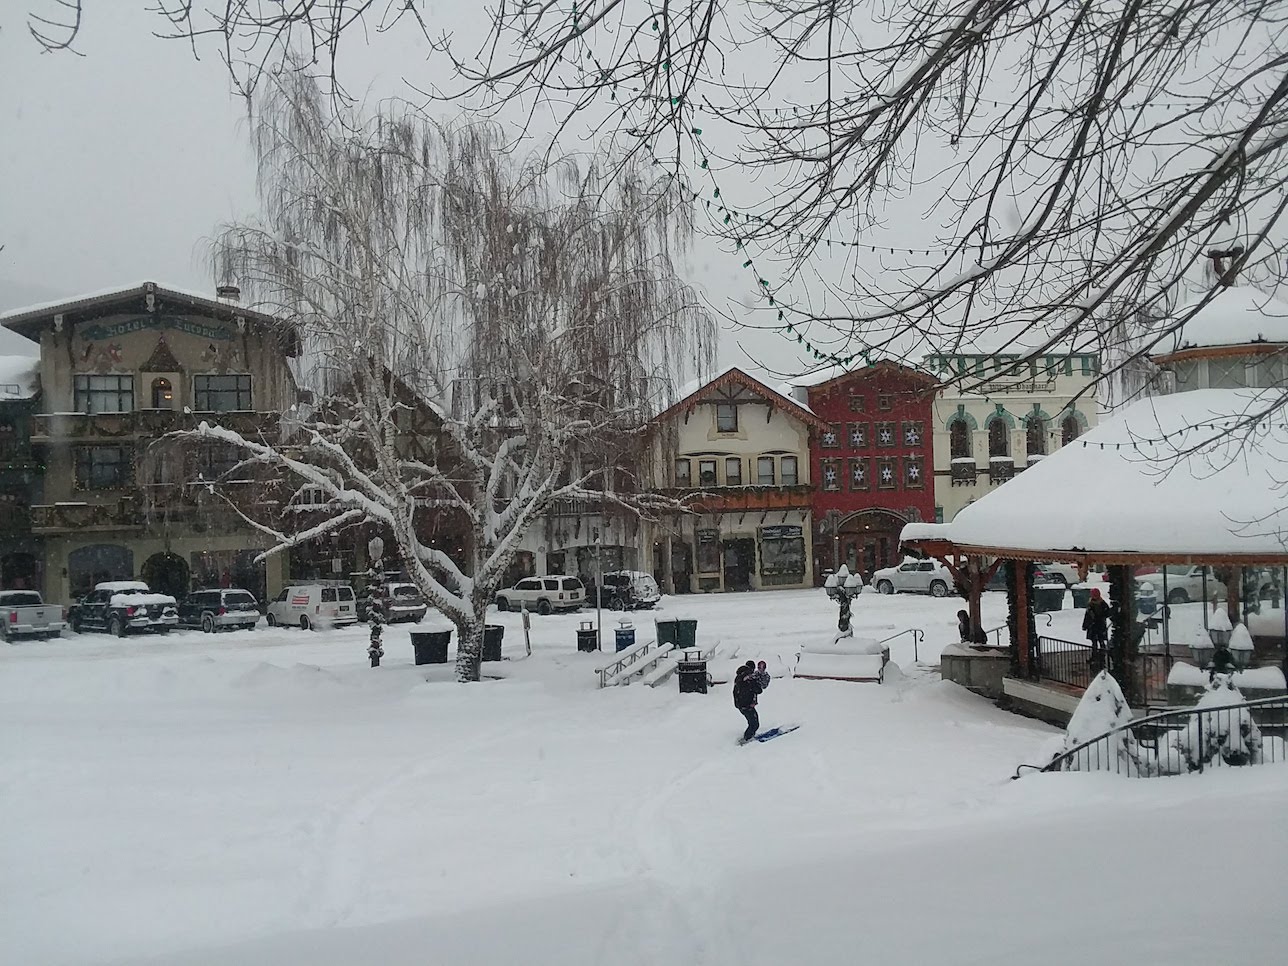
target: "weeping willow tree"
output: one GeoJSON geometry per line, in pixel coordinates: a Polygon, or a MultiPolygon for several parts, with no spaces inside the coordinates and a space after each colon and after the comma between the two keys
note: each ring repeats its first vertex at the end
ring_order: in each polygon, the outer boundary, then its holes
{"type": "Polygon", "coordinates": [[[501,150],[501,135],[490,125],[442,125],[395,101],[366,117],[324,95],[304,71],[287,71],[260,90],[252,123],[262,209],[258,220],[224,227],[213,244],[216,272],[238,282],[260,308],[297,327],[304,339],[302,382],[317,394],[289,446],[269,446],[212,424],[196,431],[239,448],[247,465],[260,464],[288,481],[285,513],[243,514],[274,541],[272,553],[353,528],[392,537],[411,581],[458,628],[458,677],[478,680],[485,615],[524,534],[561,500],[648,514],[662,503],[630,485],[648,417],[691,369],[709,366],[715,337],[713,321],[674,270],[692,229],[683,210],[642,169],[604,159],[517,160],[501,150]],[[448,530],[464,535],[458,546],[445,546],[431,535],[448,530]]]}

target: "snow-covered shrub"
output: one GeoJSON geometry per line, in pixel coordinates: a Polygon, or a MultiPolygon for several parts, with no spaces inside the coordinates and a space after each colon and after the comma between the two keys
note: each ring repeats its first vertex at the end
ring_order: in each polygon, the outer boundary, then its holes
{"type": "Polygon", "coordinates": [[[1070,720],[1063,743],[1056,758],[1097,739],[1103,740],[1084,749],[1067,760],[1061,768],[1066,771],[1103,770],[1126,774],[1152,774],[1154,770],[1153,760],[1147,749],[1141,748],[1126,725],[1131,723],[1133,715],[1117,681],[1106,671],[1101,671],[1090,683],[1070,720]]]}
{"type": "Polygon", "coordinates": [[[1185,728],[1172,732],[1160,746],[1160,769],[1168,775],[1221,764],[1240,765],[1261,763],[1263,747],[1262,735],[1248,708],[1239,706],[1247,700],[1225,675],[1218,675],[1207,691],[1200,698],[1195,709],[1199,713],[1190,717],[1185,728]]]}

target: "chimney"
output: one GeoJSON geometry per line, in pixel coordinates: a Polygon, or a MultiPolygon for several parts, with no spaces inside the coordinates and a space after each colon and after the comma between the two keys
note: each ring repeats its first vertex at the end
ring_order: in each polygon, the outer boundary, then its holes
{"type": "Polygon", "coordinates": [[[233,285],[222,285],[217,287],[216,292],[216,297],[219,301],[232,304],[236,304],[240,302],[240,290],[239,286],[233,285]]]}

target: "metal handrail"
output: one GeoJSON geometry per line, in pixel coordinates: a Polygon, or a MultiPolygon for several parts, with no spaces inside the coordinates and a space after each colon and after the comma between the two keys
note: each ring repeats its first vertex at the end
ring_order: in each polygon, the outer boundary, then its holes
{"type": "Polygon", "coordinates": [[[919,644],[923,642],[925,637],[924,630],[917,628],[907,628],[877,642],[878,645],[884,644],[895,639],[907,634],[911,634],[913,638],[914,650],[914,662],[919,664],[919,644]]]}
{"type": "Polygon", "coordinates": [[[1137,718],[1126,724],[1116,727],[1057,756],[1045,765],[1020,764],[1012,778],[1017,780],[1024,770],[1047,772],[1061,771],[1067,762],[1074,760],[1075,756],[1101,742],[1106,742],[1118,735],[1160,722],[1177,722],[1196,716],[1199,720],[1201,733],[1202,715],[1212,715],[1246,709],[1281,706],[1288,710],[1288,696],[1273,696],[1230,705],[1208,708],[1195,707],[1169,710],[1137,718]]]}

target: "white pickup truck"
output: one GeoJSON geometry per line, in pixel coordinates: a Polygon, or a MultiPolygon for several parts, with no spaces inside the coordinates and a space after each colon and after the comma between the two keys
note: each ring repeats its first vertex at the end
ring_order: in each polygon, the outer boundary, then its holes
{"type": "Polygon", "coordinates": [[[46,605],[38,592],[27,590],[0,591],[0,636],[10,642],[23,637],[38,637],[51,638],[60,636],[65,626],[61,607],[57,605],[46,605]]]}

